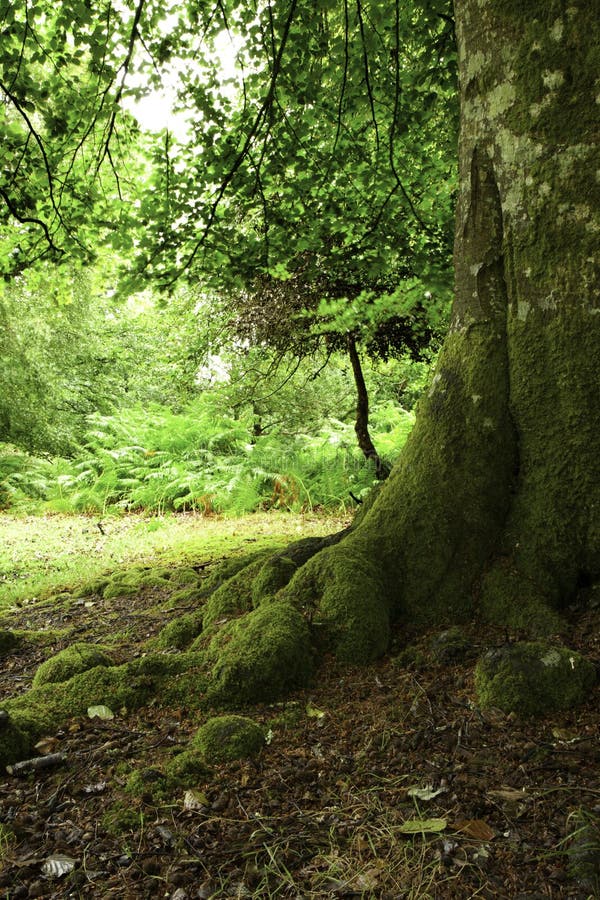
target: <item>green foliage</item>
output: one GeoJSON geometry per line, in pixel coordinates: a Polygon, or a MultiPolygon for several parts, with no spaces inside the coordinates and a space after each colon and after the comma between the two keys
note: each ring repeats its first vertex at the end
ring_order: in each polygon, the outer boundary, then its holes
{"type": "Polygon", "coordinates": [[[130,149],[136,128],[133,119],[122,114],[117,127],[115,102],[132,57],[128,36],[131,30],[131,13],[126,3],[117,10],[103,0],[93,7],[80,0],[54,4],[46,0],[26,5],[11,0],[2,4],[2,46],[0,52],[0,129],[3,151],[3,176],[0,191],[0,274],[16,274],[43,257],[57,262],[76,257],[89,261],[102,237],[119,222],[119,205],[126,195],[133,169],[130,149]]]}
{"type": "MultiPolygon", "coordinates": [[[[159,406],[127,408],[112,416],[92,415],[85,445],[72,460],[33,460],[8,449],[0,457],[0,478],[4,506],[27,505],[27,501],[37,500],[45,510],[101,512],[113,507],[123,510],[146,510],[152,512],[198,510],[202,512],[235,515],[260,509],[310,510],[317,508],[335,509],[354,505],[349,493],[359,496],[369,491],[375,474],[356,449],[351,426],[334,420],[317,435],[299,434],[292,436],[276,432],[252,438],[252,421],[214,415],[213,399],[203,396],[178,414],[159,406]]],[[[389,404],[379,410],[381,442],[387,457],[393,459],[399,452],[412,426],[412,416],[389,404]]]]}

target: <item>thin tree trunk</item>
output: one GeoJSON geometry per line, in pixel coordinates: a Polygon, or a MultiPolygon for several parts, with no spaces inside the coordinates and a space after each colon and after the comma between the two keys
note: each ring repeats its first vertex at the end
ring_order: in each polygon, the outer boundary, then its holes
{"type": "Polygon", "coordinates": [[[366,459],[374,462],[377,480],[384,480],[390,475],[390,469],[379,455],[372,440],[369,430],[369,398],[355,338],[352,334],[348,334],[347,339],[348,352],[352,368],[357,395],[355,429],[358,445],[366,459]]]}

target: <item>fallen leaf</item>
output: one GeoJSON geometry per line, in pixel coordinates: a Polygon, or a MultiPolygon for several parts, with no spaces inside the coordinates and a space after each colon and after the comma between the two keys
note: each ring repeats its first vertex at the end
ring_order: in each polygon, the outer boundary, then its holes
{"type": "Polygon", "coordinates": [[[61,877],[71,872],[75,868],[76,860],[68,856],[61,854],[56,854],[47,858],[41,866],[41,870],[43,874],[49,877],[61,877]]]}
{"type": "Polygon", "coordinates": [[[111,709],[104,705],[97,705],[88,707],[87,714],[89,718],[93,718],[97,717],[106,720],[114,718],[114,714],[111,709]]]}
{"type": "Polygon", "coordinates": [[[405,834],[424,833],[437,833],[443,831],[448,825],[446,818],[433,818],[431,819],[413,819],[405,821],[399,828],[400,832],[405,834]]]}
{"type": "Polygon", "coordinates": [[[422,801],[428,801],[447,791],[447,787],[442,787],[435,790],[431,784],[424,787],[414,786],[407,788],[407,795],[422,801]]]}
{"type": "Polygon", "coordinates": [[[556,727],[552,729],[552,734],[555,739],[561,742],[566,743],[574,743],[581,740],[581,736],[575,732],[567,729],[563,729],[556,727]]]}
{"type": "Polygon", "coordinates": [[[102,781],[97,783],[84,786],[83,792],[87,794],[94,795],[99,794],[104,792],[107,786],[107,781],[102,781]]]}
{"type": "Polygon", "coordinates": [[[528,795],[525,791],[508,787],[504,787],[500,789],[496,789],[487,791],[488,796],[496,797],[496,798],[510,802],[521,802],[528,799],[528,795]]]}
{"type": "Polygon", "coordinates": [[[471,820],[459,820],[454,824],[454,828],[458,831],[468,836],[477,840],[488,841],[493,840],[497,833],[484,821],[479,819],[473,819],[471,820]]]}
{"type": "Polygon", "coordinates": [[[190,789],[185,792],[183,801],[184,809],[193,810],[198,810],[210,807],[210,802],[204,793],[198,790],[190,789]]]}
{"type": "Polygon", "coordinates": [[[308,716],[314,718],[321,719],[325,717],[326,713],[322,711],[315,707],[309,702],[306,707],[306,712],[308,716]]]}
{"type": "Polygon", "coordinates": [[[55,737],[45,737],[36,743],[34,747],[41,755],[45,755],[51,753],[55,751],[59,743],[58,739],[55,737]]]}

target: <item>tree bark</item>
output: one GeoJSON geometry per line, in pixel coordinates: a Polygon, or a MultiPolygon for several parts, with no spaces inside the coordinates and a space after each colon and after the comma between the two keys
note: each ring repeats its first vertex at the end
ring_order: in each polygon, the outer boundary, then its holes
{"type": "Polygon", "coordinates": [[[455,0],[460,75],[461,127],[455,249],[456,293],[451,327],[426,398],[421,401],[414,430],[398,462],[369,509],[361,508],[356,525],[340,542],[319,552],[297,571],[282,595],[298,609],[310,612],[310,623],[340,658],[351,662],[370,661],[388,648],[391,622],[399,618],[418,624],[457,622],[473,616],[541,634],[561,628],[560,612],[580,587],[600,578],[600,389],[600,292],[598,263],[600,191],[599,117],[600,7],[598,0],[565,4],[556,0],[455,0]]]}

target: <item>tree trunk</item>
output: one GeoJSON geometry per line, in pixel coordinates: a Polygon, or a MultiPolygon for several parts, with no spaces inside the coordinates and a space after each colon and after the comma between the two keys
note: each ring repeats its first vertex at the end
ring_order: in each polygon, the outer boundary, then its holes
{"type": "Polygon", "coordinates": [[[560,611],[579,588],[600,576],[600,393],[600,304],[597,256],[600,231],[600,155],[598,143],[599,0],[578,0],[568,6],[557,0],[455,0],[461,95],[460,178],[455,241],[456,295],[451,327],[428,393],[419,406],[416,425],[400,459],[369,510],[362,507],[356,525],[344,539],[314,555],[296,572],[282,596],[305,614],[314,633],[344,661],[369,661],[388,649],[391,622],[399,618],[418,624],[459,621],[474,616],[543,634],[560,628],[560,611]]]}
{"type": "Polygon", "coordinates": [[[375,472],[377,480],[385,480],[389,475],[390,471],[388,467],[379,455],[373,442],[369,430],[369,406],[368,393],[354,335],[349,334],[347,338],[348,352],[352,368],[357,395],[357,400],[355,426],[355,431],[359,448],[367,460],[373,461],[375,465],[375,472]]]}

